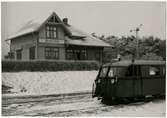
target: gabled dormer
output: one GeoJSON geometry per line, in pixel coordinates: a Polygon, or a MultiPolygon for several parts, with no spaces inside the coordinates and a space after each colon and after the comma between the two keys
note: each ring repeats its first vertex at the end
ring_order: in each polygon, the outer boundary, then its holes
{"type": "Polygon", "coordinates": [[[46,29],[45,33],[47,33],[45,35],[47,39],[53,39],[60,38],[58,36],[59,28],[58,27],[60,26],[57,26],[61,24],[61,21],[57,18],[55,12],[52,16],[51,14],[51,18],[50,16],[45,25],[45,31],[46,29]]]}
{"type": "Polygon", "coordinates": [[[58,16],[54,11],[45,21],[41,26],[39,29],[39,38],[47,40],[57,39],[58,40],[63,40],[66,35],[70,36],[70,31],[69,31],[64,23],[58,16]]]}

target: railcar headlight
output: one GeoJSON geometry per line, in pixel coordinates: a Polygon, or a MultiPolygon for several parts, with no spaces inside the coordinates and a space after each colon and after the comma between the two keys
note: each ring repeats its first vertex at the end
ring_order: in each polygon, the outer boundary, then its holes
{"type": "Polygon", "coordinates": [[[114,84],[115,80],[113,79],[111,79],[111,83],[114,84]]]}

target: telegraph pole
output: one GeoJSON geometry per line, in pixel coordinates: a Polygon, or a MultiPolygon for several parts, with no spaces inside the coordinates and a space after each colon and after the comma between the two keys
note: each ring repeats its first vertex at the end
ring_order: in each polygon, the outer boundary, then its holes
{"type": "Polygon", "coordinates": [[[135,35],[136,41],[136,59],[139,59],[139,40],[138,33],[140,30],[141,26],[143,26],[141,23],[139,26],[132,30],[129,31],[131,32],[135,32],[136,36],[135,35]]]}

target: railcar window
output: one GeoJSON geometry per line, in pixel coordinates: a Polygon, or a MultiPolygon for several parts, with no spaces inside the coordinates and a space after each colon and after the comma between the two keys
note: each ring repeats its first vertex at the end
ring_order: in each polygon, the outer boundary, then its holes
{"type": "Polygon", "coordinates": [[[151,66],[150,68],[149,66],[149,75],[153,76],[158,75],[160,75],[160,67],[151,66]]]}
{"type": "Polygon", "coordinates": [[[149,74],[148,70],[148,66],[144,66],[146,65],[142,66],[141,67],[142,76],[145,77],[149,75],[148,72],[149,74]]]}
{"type": "Polygon", "coordinates": [[[108,75],[110,77],[114,77],[114,68],[110,68],[108,75]]]}
{"type": "Polygon", "coordinates": [[[126,68],[118,68],[116,72],[116,75],[119,77],[124,77],[126,72],[126,68]]]}
{"type": "Polygon", "coordinates": [[[132,76],[133,74],[132,66],[130,66],[127,68],[126,75],[127,76],[132,76]]]}
{"type": "Polygon", "coordinates": [[[162,75],[165,75],[165,67],[163,67],[162,70],[162,75]]]}
{"type": "Polygon", "coordinates": [[[105,77],[107,73],[108,68],[107,67],[103,67],[101,70],[100,75],[100,77],[105,77]]]}
{"type": "Polygon", "coordinates": [[[141,67],[139,66],[131,66],[133,65],[129,66],[126,72],[126,76],[140,76],[141,74],[141,67]]]}
{"type": "Polygon", "coordinates": [[[116,68],[110,68],[108,75],[108,77],[112,77],[116,76],[121,77],[125,76],[125,73],[126,69],[125,68],[117,67],[119,68],[114,67],[116,68]]]}

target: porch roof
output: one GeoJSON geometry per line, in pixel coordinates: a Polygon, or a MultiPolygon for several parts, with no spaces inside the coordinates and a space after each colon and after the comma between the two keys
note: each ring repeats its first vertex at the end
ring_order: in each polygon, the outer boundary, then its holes
{"type": "Polygon", "coordinates": [[[66,44],[68,45],[72,45],[87,46],[102,47],[111,47],[111,45],[110,45],[107,43],[106,43],[103,41],[92,36],[88,34],[87,33],[86,37],[85,37],[81,39],[75,39],[67,37],[66,38],[66,44]]]}

